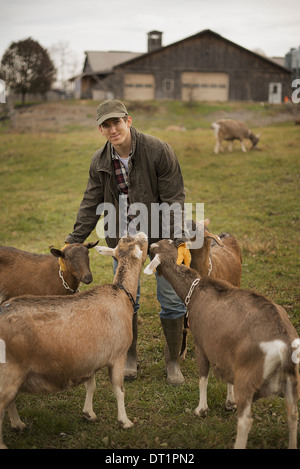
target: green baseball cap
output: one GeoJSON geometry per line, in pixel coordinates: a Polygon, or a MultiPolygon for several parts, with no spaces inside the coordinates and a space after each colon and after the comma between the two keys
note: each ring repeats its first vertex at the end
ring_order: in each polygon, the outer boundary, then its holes
{"type": "Polygon", "coordinates": [[[98,125],[100,125],[106,120],[111,118],[124,117],[128,114],[127,110],[123,103],[117,100],[111,99],[105,101],[98,105],[97,110],[97,121],[98,125]]]}

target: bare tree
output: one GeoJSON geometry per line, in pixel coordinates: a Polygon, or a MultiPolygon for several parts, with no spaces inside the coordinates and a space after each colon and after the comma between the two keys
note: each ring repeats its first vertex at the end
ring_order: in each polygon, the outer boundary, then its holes
{"type": "Polygon", "coordinates": [[[57,70],[57,81],[60,87],[66,92],[67,90],[67,84],[70,77],[78,73],[78,60],[74,52],[70,48],[68,42],[61,41],[51,46],[49,52],[56,66],[57,70]]]}

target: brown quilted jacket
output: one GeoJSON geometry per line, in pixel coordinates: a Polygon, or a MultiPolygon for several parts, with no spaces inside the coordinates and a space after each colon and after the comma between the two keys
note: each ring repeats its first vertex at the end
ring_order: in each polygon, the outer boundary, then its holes
{"type": "MultiPolygon", "coordinates": [[[[168,204],[179,203],[183,210],[185,198],[184,185],[179,163],[173,150],[168,144],[152,136],[138,132],[135,128],[131,127],[132,145],[132,155],[129,163],[128,184],[128,192],[130,204],[143,203],[148,209],[148,229],[149,245],[162,237],[162,218],[160,217],[160,231],[158,236],[151,236],[151,204],[160,204],[164,202],[168,204]]],[[[66,243],[83,242],[94,229],[100,216],[96,214],[99,204],[108,203],[113,204],[116,210],[116,236],[107,234],[106,239],[108,246],[115,247],[119,241],[118,224],[119,195],[114,172],[111,154],[111,143],[107,142],[104,146],[95,153],[91,162],[87,186],[79,208],[73,232],[68,235],[66,243]]],[[[175,239],[176,245],[188,241],[184,234],[175,239]]],[[[170,237],[174,239],[174,218],[172,219],[170,237]]],[[[175,223],[178,223],[177,217],[175,217],[175,223]]],[[[176,229],[175,234],[181,233],[176,229]]]]}

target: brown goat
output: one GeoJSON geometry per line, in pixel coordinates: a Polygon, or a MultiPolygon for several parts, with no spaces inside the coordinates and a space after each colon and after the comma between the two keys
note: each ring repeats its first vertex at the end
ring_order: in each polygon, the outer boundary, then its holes
{"type": "MultiPolygon", "coordinates": [[[[205,218],[204,222],[192,222],[193,231],[197,230],[198,235],[203,233],[203,244],[201,248],[195,249],[191,249],[191,263],[190,267],[198,272],[201,277],[208,276],[212,278],[226,281],[235,286],[240,287],[241,283],[242,265],[242,256],[239,244],[235,237],[227,233],[223,233],[217,236],[209,232],[208,227],[210,220],[205,218]]],[[[234,395],[234,386],[228,382],[227,387],[227,395],[225,404],[226,410],[234,410],[236,407],[234,395]]],[[[187,335],[188,329],[184,329],[181,357],[185,358],[187,347],[187,335]]]]}
{"type": "Polygon", "coordinates": [[[299,341],[298,335],[291,323],[285,310],[263,296],[254,292],[232,286],[228,283],[208,277],[200,278],[198,272],[183,265],[176,265],[177,251],[172,240],[163,240],[150,246],[150,254],[153,259],[143,272],[150,275],[157,268],[158,273],[163,275],[186,305],[188,309],[189,324],[194,340],[197,364],[200,376],[199,383],[200,397],[199,404],[195,411],[196,415],[205,416],[208,410],[207,401],[207,389],[209,366],[212,366],[217,376],[226,382],[234,385],[238,417],[237,435],[234,448],[245,448],[252,422],[251,415],[251,405],[254,400],[273,394],[283,395],[286,401],[289,431],[289,448],[297,448],[297,434],[299,387],[299,374],[298,365],[293,360],[293,349],[295,341],[299,341]]]}
{"type": "Polygon", "coordinates": [[[198,249],[191,249],[191,268],[197,270],[202,277],[208,275],[212,278],[224,280],[232,284],[232,285],[240,287],[241,283],[242,265],[242,256],[239,244],[235,237],[227,233],[223,233],[217,236],[209,232],[207,227],[209,223],[209,219],[205,219],[204,222],[199,222],[193,223],[193,228],[204,232],[203,246],[198,249]]]}
{"type": "Polygon", "coordinates": [[[230,141],[230,152],[232,149],[232,145],[234,140],[240,140],[241,144],[242,151],[246,153],[246,150],[243,139],[249,139],[252,143],[251,151],[256,145],[259,141],[260,136],[252,133],[244,123],[231,119],[222,119],[215,122],[210,125],[215,131],[216,143],[214,153],[218,154],[219,150],[222,149],[221,144],[223,140],[230,141]]]}
{"type": "Polygon", "coordinates": [[[118,267],[112,284],[101,285],[73,296],[23,297],[14,298],[0,307],[0,338],[5,345],[6,359],[4,364],[0,364],[0,447],[5,448],[2,439],[2,422],[4,413],[7,408],[13,428],[23,429],[24,425],[19,418],[14,401],[17,394],[24,391],[32,393],[61,391],[79,384],[93,378],[96,371],[107,366],[112,387],[117,399],[118,419],[126,429],[133,425],[126,415],[124,400],[123,379],[127,351],[132,341],[132,326],[133,306],[136,296],[141,268],[147,256],[147,237],[143,232],[134,237],[122,238],[115,249],[96,247],[99,252],[110,254],[118,260],[118,267]]]}
{"type": "Polygon", "coordinates": [[[65,246],[62,250],[51,248],[50,250],[51,254],[36,254],[20,250],[12,247],[0,246],[0,303],[14,297],[26,295],[68,295],[76,292],[80,283],[90,284],[93,279],[89,264],[89,249],[93,248],[98,242],[92,243],[86,243],[82,244],[76,243],[65,246]],[[63,269],[62,272],[58,258],[62,259],[63,269]]]}

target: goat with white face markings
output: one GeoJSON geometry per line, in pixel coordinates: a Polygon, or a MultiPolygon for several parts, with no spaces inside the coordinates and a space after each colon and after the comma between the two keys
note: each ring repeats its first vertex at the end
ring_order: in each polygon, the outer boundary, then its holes
{"type": "Polygon", "coordinates": [[[263,296],[251,291],[235,287],[226,282],[206,277],[201,279],[196,271],[183,265],[176,265],[177,251],[173,243],[168,240],[163,240],[150,246],[150,254],[153,259],[143,272],[150,275],[157,268],[158,273],[163,275],[172,286],[180,298],[187,303],[189,324],[194,339],[197,365],[200,377],[199,382],[200,397],[198,406],[194,412],[199,416],[204,416],[208,413],[207,398],[207,384],[210,364],[217,375],[226,382],[234,385],[238,417],[237,435],[234,448],[245,448],[252,422],[251,415],[251,402],[274,393],[285,397],[287,409],[289,432],[289,448],[297,448],[297,437],[299,386],[299,374],[298,365],[292,361],[292,342],[299,337],[291,323],[285,310],[263,296]]]}
{"type": "MultiPolygon", "coordinates": [[[[23,391],[32,393],[61,391],[87,381],[93,387],[95,372],[101,368],[108,366],[110,380],[117,399],[118,411],[118,419],[125,429],[133,425],[126,415],[124,400],[123,379],[127,351],[132,341],[132,326],[133,306],[136,296],[140,272],[147,255],[147,236],[142,232],[134,237],[122,238],[116,248],[95,247],[100,253],[114,256],[118,261],[118,267],[112,284],[101,285],[72,296],[26,297],[15,298],[2,305],[0,311],[0,337],[6,344],[6,362],[0,365],[0,448],[5,447],[2,441],[2,418],[7,408],[13,428],[22,429],[24,425],[19,418],[14,402],[16,395],[23,391]]],[[[92,413],[91,401],[85,404],[85,411],[92,413]]]]}
{"type": "Polygon", "coordinates": [[[248,128],[245,123],[241,122],[231,119],[222,119],[215,122],[210,125],[215,131],[216,144],[214,150],[217,155],[220,149],[223,151],[221,145],[223,140],[230,142],[230,151],[232,151],[233,140],[240,140],[241,144],[242,151],[246,153],[246,149],[244,143],[244,139],[249,139],[252,143],[251,151],[256,145],[259,141],[260,135],[256,135],[250,130],[248,128]]]}

